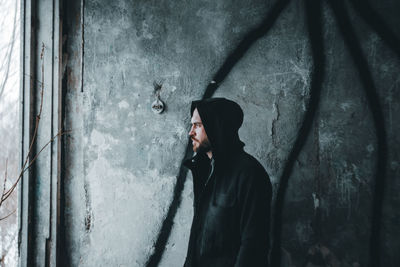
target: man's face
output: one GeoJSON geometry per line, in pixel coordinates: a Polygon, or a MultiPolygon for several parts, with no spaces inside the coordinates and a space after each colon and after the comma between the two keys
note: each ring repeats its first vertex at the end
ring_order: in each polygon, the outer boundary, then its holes
{"type": "Polygon", "coordinates": [[[197,108],[193,111],[193,114],[191,120],[192,126],[189,135],[192,139],[193,151],[198,153],[201,152],[208,152],[211,150],[211,146],[206,133],[199,114],[197,108]]]}

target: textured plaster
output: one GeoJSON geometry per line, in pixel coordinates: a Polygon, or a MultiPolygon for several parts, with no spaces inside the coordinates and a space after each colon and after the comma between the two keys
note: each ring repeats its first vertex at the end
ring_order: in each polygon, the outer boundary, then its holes
{"type": "MultiPolygon", "coordinates": [[[[270,1],[112,1],[85,1],[85,42],[83,92],[80,92],[80,28],[69,35],[69,81],[66,99],[68,126],[75,131],[66,138],[66,223],[68,254],[73,266],[143,266],[153,249],[153,245],[172,198],[174,186],[187,141],[190,101],[201,98],[205,87],[228,54],[248,31],[262,20],[271,5],[270,1]],[[150,107],[155,98],[153,92],[153,81],[162,81],[161,97],[167,108],[161,115],[154,114],[150,107]]],[[[357,73],[329,11],[324,11],[327,65],[320,106],[313,129],[302,152],[296,162],[290,181],[284,210],[283,243],[286,257],[296,266],[303,262],[309,248],[320,241],[346,266],[358,261],[363,267],[367,259],[370,214],[376,147],[372,118],[357,73]],[[321,211],[320,223],[316,223],[316,207],[321,211]]],[[[245,150],[259,159],[270,175],[275,189],[307,107],[312,64],[302,2],[293,0],[268,35],[258,40],[232,70],[215,94],[235,100],[243,107],[245,117],[240,136],[246,144],[245,150]]],[[[384,45],[357,17],[353,17],[366,54],[376,78],[388,129],[389,142],[393,147],[390,152],[388,186],[384,213],[385,259],[390,267],[399,262],[393,251],[400,244],[390,236],[398,232],[391,221],[398,220],[399,182],[393,178],[399,175],[399,81],[398,77],[399,62],[384,45]]],[[[180,206],[160,266],[183,266],[192,215],[192,176],[188,175],[180,206]]],[[[398,25],[397,16],[392,14],[390,25],[398,25]]],[[[382,4],[381,12],[392,12],[382,4]]]]}

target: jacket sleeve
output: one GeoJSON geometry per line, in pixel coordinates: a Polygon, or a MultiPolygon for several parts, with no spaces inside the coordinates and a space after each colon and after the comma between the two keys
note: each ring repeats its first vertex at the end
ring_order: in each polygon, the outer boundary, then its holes
{"type": "Polygon", "coordinates": [[[264,169],[262,167],[258,168],[253,168],[246,174],[242,172],[241,182],[238,196],[240,216],[240,248],[236,258],[235,267],[245,267],[249,266],[256,267],[260,266],[264,267],[268,266],[268,256],[270,240],[269,241],[270,217],[272,190],[270,181],[268,176],[264,169]]]}

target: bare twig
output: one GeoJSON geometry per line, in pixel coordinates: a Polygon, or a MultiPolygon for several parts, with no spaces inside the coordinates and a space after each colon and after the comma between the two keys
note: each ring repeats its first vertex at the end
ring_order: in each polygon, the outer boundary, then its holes
{"type": "Polygon", "coordinates": [[[3,93],[9,77],[9,73],[11,65],[11,61],[14,48],[15,40],[16,27],[17,23],[16,24],[17,14],[17,9],[18,1],[15,1],[15,11],[14,15],[13,28],[11,40],[9,44],[8,48],[6,52],[6,59],[4,63],[6,64],[6,69],[4,77],[4,80],[1,82],[0,87],[0,99],[3,93]]]}
{"type": "MultiPolygon", "coordinates": [[[[39,112],[36,117],[36,120],[35,127],[31,142],[29,147],[27,157],[26,155],[25,161],[23,165],[22,169],[25,169],[26,165],[28,162],[30,155],[32,151],[33,144],[35,143],[37,135],[37,131],[39,126],[40,119],[42,111],[43,103],[44,83],[44,74],[43,67],[44,69],[44,64],[43,59],[42,61],[42,74],[41,91],[41,95],[40,93],[41,100],[40,105],[39,112]]],[[[44,44],[42,44],[41,58],[42,60],[43,58],[44,52],[44,44]]]]}
{"type": "Polygon", "coordinates": [[[6,159],[6,170],[4,174],[3,192],[1,194],[0,203],[0,208],[2,203],[3,205],[3,201],[4,193],[6,190],[7,177],[7,173],[8,159],[6,159]]]}
{"type": "Polygon", "coordinates": [[[11,216],[12,215],[16,212],[16,209],[13,210],[13,211],[4,217],[0,218],[0,221],[4,220],[11,216]]]}
{"type": "MultiPolygon", "coordinates": [[[[40,101],[40,105],[38,114],[36,115],[36,119],[34,132],[29,146],[28,152],[25,158],[24,165],[23,163],[22,169],[17,179],[13,184],[10,189],[9,189],[4,193],[1,195],[0,202],[0,208],[4,201],[8,199],[13,192],[15,188],[16,188],[24,173],[33,163],[31,159],[30,163],[28,167],[26,167],[29,161],[32,151],[34,143],[36,142],[38,129],[41,115],[43,106],[44,80],[44,63],[43,59],[44,53],[44,44],[42,44],[42,49],[40,57],[42,61],[42,80],[41,84],[40,101]]],[[[44,148],[42,148],[39,153],[35,155],[34,159],[35,161],[37,157],[44,148]]],[[[9,218],[9,215],[7,215],[7,216],[3,218],[9,218]]],[[[47,147],[48,143],[43,147],[47,147]]],[[[54,140],[53,138],[50,140],[54,140]]]]}
{"type": "Polygon", "coordinates": [[[7,173],[8,159],[6,159],[5,172],[3,187],[2,196],[1,194],[0,203],[0,207],[3,201],[3,197],[5,192],[7,179],[7,173]]]}
{"type": "MultiPolygon", "coordinates": [[[[31,141],[30,142],[27,154],[24,161],[23,165],[17,179],[8,190],[6,190],[7,172],[7,161],[6,166],[5,178],[3,186],[3,190],[2,194],[0,198],[0,208],[4,202],[11,196],[17,186],[19,182],[22,178],[24,173],[31,168],[31,166],[35,163],[39,156],[49,144],[51,144],[56,138],[72,131],[63,131],[62,129],[45,144],[41,148],[36,154],[32,157],[33,146],[37,139],[38,130],[40,122],[42,112],[43,108],[44,82],[44,61],[43,61],[45,45],[42,42],[42,48],[41,52],[40,57],[42,61],[42,80],[40,83],[41,88],[40,97],[40,105],[38,114],[36,116],[35,126],[31,141]]],[[[4,217],[0,218],[0,221],[5,219],[12,215],[15,211],[4,217]]]]}
{"type": "MultiPolygon", "coordinates": [[[[12,193],[18,184],[23,175],[33,164],[44,149],[58,137],[68,133],[71,131],[65,131],[63,132],[61,131],[58,133],[47,142],[40,150],[32,159],[29,163],[29,165],[23,168],[20,173],[16,181],[12,186],[10,189],[8,189],[2,197],[2,201],[6,200],[12,193]]],[[[1,202],[0,204],[1,206],[1,202]]]]}
{"type": "MultiPolygon", "coordinates": [[[[58,137],[71,132],[72,131],[64,131],[60,130],[57,134],[48,141],[32,159],[29,163],[28,166],[24,166],[27,164],[25,164],[18,177],[11,187],[11,188],[6,191],[5,190],[5,184],[3,189],[3,193],[0,199],[0,208],[2,204],[2,203],[9,198],[17,186],[23,175],[33,164],[37,159],[44,149],[58,137]]],[[[0,221],[9,217],[11,214],[8,215],[2,218],[0,218],[0,221]]],[[[29,159],[29,153],[28,152],[27,159],[29,159]]],[[[34,141],[36,140],[32,140],[31,145],[34,141]]],[[[29,147],[32,148],[32,147],[33,146],[29,147]]],[[[24,161],[27,162],[27,161],[28,160],[24,161]]],[[[37,123],[39,122],[38,120],[37,123]]]]}

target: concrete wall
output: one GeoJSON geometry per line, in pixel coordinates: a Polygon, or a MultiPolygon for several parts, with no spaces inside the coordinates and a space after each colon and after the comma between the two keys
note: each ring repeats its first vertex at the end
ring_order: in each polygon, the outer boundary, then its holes
{"type": "MultiPolygon", "coordinates": [[[[189,107],[191,101],[200,98],[219,67],[247,33],[262,21],[274,2],[270,1],[133,1],[123,0],[115,1],[85,1],[82,18],[80,3],[71,1],[64,5],[64,44],[65,128],[73,131],[65,137],[64,185],[65,201],[65,231],[67,258],[70,266],[143,266],[153,251],[155,241],[172,199],[179,167],[185,151],[190,120],[189,107]],[[167,108],[162,114],[154,114],[150,107],[155,98],[153,91],[153,81],[162,81],[161,97],[167,108]]],[[[301,267],[311,246],[321,242],[345,267],[359,262],[363,267],[367,263],[374,174],[377,146],[372,117],[356,70],[330,10],[323,4],[326,71],[319,109],[310,135],[291,175],[283,213],[283,245],[286,261],[301,267]],[[318,205],[321,216],[315,215],[318,205]]],[[[292,1],[282,13],[269,33],[257,41],[235,66],[215,94],[237,101],[243,108],[245,117],[240,136],[246,144],[245,150],[259,159],[270,175],[275,189],[304,116],[309,98],[312,62],[303,1],[292,1]]],[[[399,148],[399,59],[360,18],[351,12],[354,25],[376,82],[384,112],[390,150],[383,220],[382,247],[384,266],[398,266],[399,242],[393,236],[398,235],[399,201],[399,148]]],[[[192,215],[192,178],[189,173],[182,195],[182,200],[160,266],[183,266],[192,215]]],[[[399,37],[399,3],[387,0],[375,5],[399,37]]]]}

